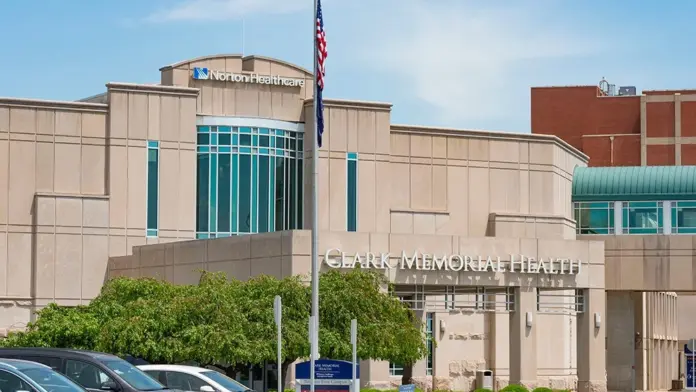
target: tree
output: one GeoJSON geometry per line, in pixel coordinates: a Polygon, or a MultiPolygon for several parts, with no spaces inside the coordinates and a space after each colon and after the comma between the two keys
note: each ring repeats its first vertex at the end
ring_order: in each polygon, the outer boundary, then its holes
{"type": "MultiPolygon", "coordinates": [[[[283,342],[281,372],[287,375],[287,367],[296,360],[309,355],[308,318],[311,306],[311,292],[303,277],[295,276],[279,279],[261,275],[244,282],[228,280],[224,274],[203,272],[198,285],[177,285],[154,279],[117,278],[105,284],[99,296],[87,306],[63,307],[53,304],[39,312],[37,321],[30,324],[25,332],[13,333],[2,342],[2,346],[37,346],[92,349],[124,356],[128,354],[153,363],[195,362],[203,366],[214,365],[232,375],[251,364],[276,361],[276,332],[273,313],[274,296],[281,295],[283,304],[282,338],[283,342]]],[[[332,271],[322,274],[320,282],[320,352],[324,358],[350,359],[352,351],[350,343],[350,319],[358,319],[358,357],[405,363],[412,363],[426,355],[425,335],[422,324],[413,320],[413,312],[398,300],[383,290],[387,283],[384,276],[373,272],[354,270],[347,273],[332,271]]]]}
{"type": "Polygon", "coordinates": [[[132,279],[109,286],[94,302],[94,308],[107,320],[99,335],[98,346],[101,350],[121,355],[128,354],[156,363],[171,363],[194,361],[204,364],[212,364],[222,359],[243,358],[242,354],[248,351],[248,341],[242,332],[243,316],[237,305],[238,282],[228,282],[223,275],[205,273],[197,285],[184,285],[178,286],[159,281],[147,281],[143,283],[132,279]]]}
{"type": "Polygon", "coordinates": [[[373,271],[356,269],[346,273],[334,270],[322,274],[320,281],[320,351],[323,356],[338,359],[350,359],[352,355],[352,347],[350,343],[350,320],[356,318],[358,323],[358,358],[384,360],[400,363],[413,363],[427,354],[426,337],[423,323],[415,319],[412,311],[395,297],[390,295],[384,290],[388,284],[386,277],[373,271]]]}
{"type": "Polygon", "coordinates": [[[30,322],[24,332],[10,332],[7,338],[1,342],[4,346],[15,347],[70,347],[80,349],[94,349],[100,326],[100,321],[87,306],[67,307],[51,304],[37,312],[36,322],[30,322]]]}

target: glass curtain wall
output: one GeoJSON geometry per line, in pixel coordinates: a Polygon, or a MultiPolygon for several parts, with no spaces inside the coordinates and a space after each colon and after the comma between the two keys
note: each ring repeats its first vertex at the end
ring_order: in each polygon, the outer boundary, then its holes
{"type": "Polygon", "coordinates": [[[303,228],[303,134],[286,130],[262,128],[222,126],[197,126],[197,193],[196,222],[197,238],[214,238],[235,235],[298,229],[303,228]]]}

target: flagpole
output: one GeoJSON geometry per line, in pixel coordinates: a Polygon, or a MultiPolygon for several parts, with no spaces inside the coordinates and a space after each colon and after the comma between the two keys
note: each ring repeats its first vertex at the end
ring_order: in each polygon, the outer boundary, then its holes
{"type": "Polygon", "coordinates": [[[319,351],[318,347],[319,339],[319,275],[318,252],[318,168],[319,161],[318,156],[318,128],[317,109],[318,103],[317,99],[318,86],[317,82],[318,62],[317,31],[318,7],[318,0],[314,0],[312,29],[313,55],[313,113],[314,119],[312,151],[312,168],[313,172],[312,181],[312,244],[311,248],[312,254],[311,280],[312,294],[312,302],[311,315],[314,316],[314,328],[312,328],[313,334],[310,347],[311,352],[310,387],[310,392],[315,392],[315,376],[314,361],[317,359],[319,351]]]}

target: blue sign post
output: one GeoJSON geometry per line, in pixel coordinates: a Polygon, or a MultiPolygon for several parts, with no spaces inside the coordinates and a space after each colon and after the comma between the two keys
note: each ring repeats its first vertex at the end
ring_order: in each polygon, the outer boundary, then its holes
{"type": "MultiPolygon", "coordinates": [[[[353,380],[353,366],[352,362],[339,360],[320,359],[315,361],[315,392],[344,392],[350,390],[353,380]]],[[[309,391],[310,387],[310,373],[311,365],[309,360],[295,365],[296,388],[296,392],[309,391]]],[[[359,384],[359,364],[356,370],[357,373],[356,378],[359,384]]]]}
{"type": "Polygon", "coordinates": [[[407,384],[405,385],[400,385],[398,389],[398,392],[415,392],[416,388],[415,384],[407,384]]]}
{"type": "Polygon", "coordinates": [[[694,349],[694,339],[692,339],[691,342],[692,347],[690,349],[689,344],[685,344],[684,347],[685,360],[686,364],[685,368],[686,388],[689,389],[696,389],[696,353],[694,349]]]}

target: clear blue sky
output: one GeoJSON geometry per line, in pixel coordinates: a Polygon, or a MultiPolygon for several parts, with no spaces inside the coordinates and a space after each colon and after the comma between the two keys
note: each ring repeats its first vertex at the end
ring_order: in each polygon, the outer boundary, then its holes
{"type": "MultiPolygon", "coordinates": [[[[603,77],[618,85],[636,85],[639,89],[696,88],[695,1],[511,0],[323,0],[328,46],[326,97],[393,102],[392,122],[529,132],[529,86],[595,84],[603,77]]],[[[0,0],[0,29],[2,52],[0,64],[0,96],[73,100],[103,92],[106,81],[158,83],[160,66],[201,55],[242,52],[242,18],[245,22],[245,53],[277,57],[309,68],[311,64],[311,0],[0,0]]]]}

